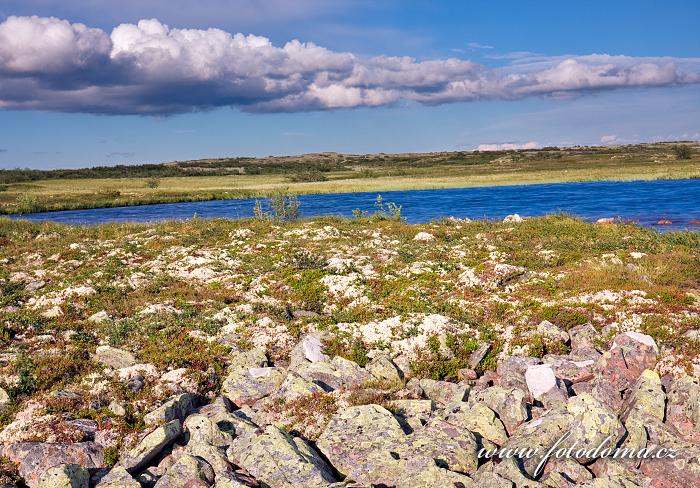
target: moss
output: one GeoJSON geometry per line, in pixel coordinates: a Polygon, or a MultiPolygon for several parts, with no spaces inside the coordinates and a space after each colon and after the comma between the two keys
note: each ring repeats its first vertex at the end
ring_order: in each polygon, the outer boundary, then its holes
{"type": "Polygon", "coordinates": [[[103,456],[106,467],[110,468],[114,466],[118,462],[119,458],[119,448],[116,446],[111,446],[103,449],[103,456]]]}
{"type": "Polygon", "coordinates": [[[368,350],[363,341],[358,338],[351,338],[346,335],[337,334],[328,338],[324,338],[323,344],[325,353],[331,357],[339,356],[352,361],[363,367],[369,362],[368,354],[368,350]]]}

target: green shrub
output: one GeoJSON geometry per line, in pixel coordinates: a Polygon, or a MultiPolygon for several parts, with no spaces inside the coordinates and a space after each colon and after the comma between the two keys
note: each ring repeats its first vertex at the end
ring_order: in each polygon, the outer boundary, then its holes
{"type": "Polygon", "coordinates": [[[692,151],[689,145],[677,145],[672,149],[675,155],[678,160],[684,160],[691,159],[692,155],[692,151]]]}

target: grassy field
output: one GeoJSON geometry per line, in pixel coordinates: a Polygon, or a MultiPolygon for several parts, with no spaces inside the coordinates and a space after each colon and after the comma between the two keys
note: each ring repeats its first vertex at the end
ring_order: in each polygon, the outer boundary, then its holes
{"type": "Polygon", "coordinates": [[[328,153],[286,157],[220,159],[134,166],[117,171],[107,168],[45,172],[12,170],[0,172],[0,213],[11,214],[41,211],[266,196],[281,190],[296,194],[450,188],[584,181],[676,179],[700,177],[700,143],[685,143],[689,153],[680,157],[677,144],[658,143],[615,147],[593,147],[523,151],[407,154],[347,155],[328,153]],[[120,177],[131,172],[140,177],[120,177]]]}

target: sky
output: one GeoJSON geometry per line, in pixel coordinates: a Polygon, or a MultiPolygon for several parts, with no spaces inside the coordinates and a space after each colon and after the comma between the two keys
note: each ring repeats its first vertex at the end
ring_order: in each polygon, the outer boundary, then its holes
{"type": "Polygon", "coordinates": [[[229,156],[258,156],[330,151],[350,153],[486,150],[548,146],[618,144],[664,140],[700,140],[700,1],[553,1],[285,0],[0,0],[0,168],[61,168],[153,162],[229,156]]]}

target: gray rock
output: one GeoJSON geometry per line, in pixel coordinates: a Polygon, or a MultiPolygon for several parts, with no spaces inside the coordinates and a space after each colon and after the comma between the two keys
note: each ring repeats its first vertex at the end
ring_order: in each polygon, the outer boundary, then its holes
{"type": "Polygon", "coordinates": [[[524,391],[528,391],[527,385],[525,379],[525,373],[529,366],[535,365],[540,363],[539,359],[532,357],[509,357],[498,363],[497,372],[500,382],[500,386],[507,388],[518,388],[524,391]]]}
{"type": "Polygon", "coordinates": [[[115,466],[104,476],[96,483],[95,488],[141,488],[141,484],[132,477],[124,467],[120,466],[115,466]]]}
{"type": "Polygon", "coordinates": [[[2,455],[19,465],[19,473],[30,487],[36,487],[40,478],[49,468],[62,464],[77,464],[88,469],[102,468],[105,466],[101,448],[93,442],[67,443],[22,442],[3,446],[0,451],[2,455]]]}
{"type": "Polygon", "coordinates": [[[41,477],[37,486],[40,488],[89,488],[89,472],[82,466],[75,464],[61,464],[48,469],[41,477]]]}
{"type": "Polygon", "coordinates": [[[10,399],[9,395],[4,389],[0,388],[0,413],[4,411],[11,403],[11,399],[10,399]]]}
{"type": "Polygon", "coordinates": [[[427,398],[443,405],[446,405],[455,402],[462,402],[468,399],[470,387],[467,383],[453,383],[429,379],[420,379],[419,385],[423,393],[427,398]]]}
{"type": "Polygon", "coordinates": [[[661,384],[661,379],[655,371],[651,370],[645,370],[627,394],[620,413],[620,418],[625,422],[632,417],[641,420],[647,415],[655,417],[661,421],[665,419],[665,405],[666,397],[661,384]]]}
{"type": "Polygon", "coordinates": [[[465,403],[458,403],[449,405],[443,413],[443,419],[447,422],[460,428],[465,429],[478,434],[483,438],[499,446],[504,445],[508,438],[504,425],[492,410],[485,403],[478,402],[470,405],[465,403]]]}
{"type": "Polygon", "coordinates": [[[498,414],[499,418],[503,423],[508,433],[512,435],[516,428],[526,421],[528,417],[527,405],[525,399],[526,395],[524,391],[518,388],[511,388],[507,389],[499,386],[493,386],[477,392],[470,396],[469,401],[470,404],[482,402],[498,414]]]}
{"type": "Polygon", "coordinates": [[[549,340],[550,341],[568,343],[570,339],[569,334],[547,320],[542,320],[538,325],[536,329],[539,334],[543,336],[545,340],[549,340]]]}
{"type": "Polygon", "coordinates": [[[318,334],[308,334],[302,337],[299,342],[294,348],[290,354],[290,364],[289,369],[293,371],[301,364],[305,362],[315,363],[320,362],[329,363],[330,359],[324,352],[324,347],[322,341],[322,335],[317,333],[318,334]]]}
{"type": "Polygon", "coordinates": [[[410,399],[404,400],[396,400],[391,403],[396,416],[414,431],[425,425],[428,421],[436,408],[434,401],[430,400],[410,399]]]}
{"type": "Polygon", "coordinates": [[[98,346],[96,350],[95,359],[106,367],[117,369],[128,367],[136,364],[136,359],[133,354],[127,351],[109,346],[106,345],[102,346],[98,346]]]}
{"type": "Polygon", "coordinates": [[[177,438],[181,435],[182,429],[180,421],[176,419],[168,423],[155,429],[144,437],[134,448],[127,451],[121,457],[121,465],[128,471],[133,474],[143,468],[177,438]]]}
{"type": "Polygon", "coordinates": [[[492,342],[486,342],[481,344],[478,348],[471,353],[468,364],[470,369],[474,370],[484,358],[488,353],[492,346],[492,342]]]}
{"type": "Polygon", "coordinates": [[[658,347],[651,336],[635,332],[626,332],[616,336],[611,349],[603,354],[597,364],[598,371],[602,379],[609,383],[620,392],[632,386],[645,369],[654,369],[659,351],[658,347]]]}
{"type": "Polygon", "coordinates": [[[330,483],[337,480],[332,469],[315,450],[300,438],[293,437],[274,426],[268,426],[263,433],[246,440],[245,445],[237,448],[238,438],[234,442],[234,449],[230,450],[236,457],[230,461],[244,468],[259,481],[273,487],[325,487],[330,483]]]}
{"type": "Polygon", "coordinates": [[[189,393],[184,393],[171,398],[155,410],[149,413],[144,416],[144,421],[147,426],[152,426],[159,425],[178,419],[182,422],[196,407],[198,400],[197,396],[189,393]]]}
{"type": "Polygon", "coordinates": [[[681,375],[675,378],[668,388],[668,395],[667,414],[668,422],[676,428],[678,432],[685,436],[690,436],[694,434],[700,434],[700,379],[686,375],[681,375]]]}
{"type": "Polygon", "coordinates": [[[273,393],[281,384],[285,377],[285,370],[282,368],[270,367],[254,367],[250,368],[235,368],[230,371],[224,381],[222,387],[222,394],[239,406],[252,403],[273,393]]]}
{"type": "Polygon", "coordinates": [[[365,368],[374,378],[385,381],[398,382],[402,380],[402,372],[393,362],[387,354],[379,354],[368,363],[365,368]]]}
{"type": "Polygon", "coordinates": [[[108,314],[105,310],[102,310],[90,316],[87,320],[90,322],[96,323],[100,323],[105,322],[110,320],[110,316],[108,314]]]}
{"type": "MultiPolygon", "coordinates": [[[[619,421],[615,412],[589,394],[585,394],[570,399],[566,406],[566,410],[572,416],[572,421],[569,425],[570,436],[561,446],[566,447],[575,445],[577,449],[581,448],[587,450],[595,448],[602,444],[604,448],[616,446],[625,433],[625,426],[619,421]],[[604,444],[605,438],[609,438],[608,442],[604,444]]],[[[581,463],[590,462],[589,458],[576,459],[581,463]]]]}
{"type": "Polygon", "coordinates": [[[211,466],[201,458],[187,454],[181,454],[175,463],[168,468],[165,473],[156,483],[154,488],[174,488],[204,486],[210,486],[214,481],[215,475],[211,466]]]}

